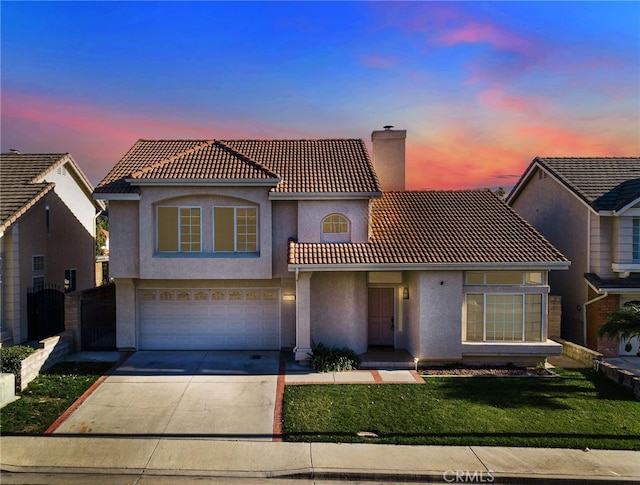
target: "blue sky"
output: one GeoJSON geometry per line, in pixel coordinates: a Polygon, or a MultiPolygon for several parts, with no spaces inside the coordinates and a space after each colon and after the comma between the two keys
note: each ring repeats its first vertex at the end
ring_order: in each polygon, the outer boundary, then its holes
{"type": "Polygon", "coordinates": [[[511,186],[535,156],[640,156],[640,2],[11,2],[1,1],[1,119],[2,151],[17,147],[23,152],[70,152],[96,184],[138,138],[369,138],[371,131],[387,124],[408,130],[407,153],[409,188],[463,188],[511,186]]]}

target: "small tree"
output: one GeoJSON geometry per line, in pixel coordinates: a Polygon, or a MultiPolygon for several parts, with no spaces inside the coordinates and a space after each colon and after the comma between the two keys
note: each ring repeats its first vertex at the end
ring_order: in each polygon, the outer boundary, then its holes
{"type": "MultiPolygon", "coordinates": [[[[603,325],[598,331],[598,337],[605,336],[611,338],[618,336],[626,342],[625,347],[626,352],[631,350],[631,339],[635,337],[640,337],[640,302],[635,301],[627,303],[620,308],[608,314],[603,325]]],[[[640,355],[640,348],[637,354],[640,355]]]]}

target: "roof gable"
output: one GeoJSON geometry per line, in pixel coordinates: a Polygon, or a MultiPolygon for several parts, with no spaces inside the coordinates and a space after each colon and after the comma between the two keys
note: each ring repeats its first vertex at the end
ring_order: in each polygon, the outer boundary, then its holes
{"type": "Polygon", "coordinates": [[[178,181],[227,180],[235,179],[273,181],[278,183],[272,192],[289,193],[379,193],[379,184],[363,141],[352,139],[334,139],[326,140],[139,140],[96,188],[96,194],[136,192],[136,181],[151,180],[178,181]]]}
{"type": "MultiPolygon", "coordinates": [[[[79,182],[87,193],[89,198],[93,188],[73,159],[68,153],[42,154],[2,153],[0,157],[0,231],[4,231],[39,200],[50,191],[54,189],[55,184],[46,182],[47,175],[62,165],[68,164],[77,175],[79,182]]],[[[97,205],[102,206],[101,202],[93,201],[97,205]]]]}
{"type": "Polygon", "coordinates": [[[613,211],[622,209],[640,198],[640,157],[624,157],[562,158],[548,158],[536,157],[507,199],[510,203],[516,199],[521,189],[526,185],[533,174],[534,168],[538,167],[551,175],[577,197],[596,211],[613,211]]]}

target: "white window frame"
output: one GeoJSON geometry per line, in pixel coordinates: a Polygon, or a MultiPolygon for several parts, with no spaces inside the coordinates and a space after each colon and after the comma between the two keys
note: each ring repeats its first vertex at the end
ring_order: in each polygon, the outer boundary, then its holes
{"type": "Polygon", "coordinates": [[[260,231],[259,208],[256,206],[229,206],[220,205],[212,207],[212,232],[213,244],[212,249],[214,253],[224,254],[225,253],[254,254],[259,253],[260,247],[260,231]],[[221,251],[215,249],[215,233],[216,229],[215,214],[215,208],[222,208],[233,209],[233,235],[234,247],[233,251],[221,251]],[[255,226],[256,246],[255,250],[238,250],[238,218],[237,213],[238,209],[251,209],[255,210],[256,223],[255,226]]]}
{"type": "Polygon", "coordinates": [[[45,276],[43,275],[37,275],[32,277],[32,288],[33,292],[40,291],[38,290],[44,289],[46,283],[45,280],[45,276]]]}
{"type": "Polygon", "coordinates": [[[37,254],[32,256],[32,272],[41,272],[45,271],[46,267],[46,260],[45,255],[41,254],[37,254]],[[40,268],[36,268],[36,260],[37,258],[41,258],[42,262],[42,267],[40,268]]]}
{"type": "MultiPolygon", "coordinates": [[[[465,326],[464,339],[467,342],[500,343],[530,343],[543,342],[545,321],[544,322],[545,295],[537,292],[534,293],[530,292],[526,293],[488,292],[483,293],[477,292],[469,292],[465,294],[465,305],[468,305],[468,295],[482,295],[483,299],[482,334],[482,341],[471,340],[467,340],[467,330],[465,326]],[[487,339],[487,296],[520,296],[522,299],[522,305],[521,309],[522,321],[521,319],[522,326],[520,338],[511,340],[507,339],[499,340],[487,339]],[[540,329],[539,340],[526,340],[526,315],[527,295],[533,295],[540,296],[540,329]]],[[[468,314],[465,307],[465,321],[468,314]]]]}
{"type": "Polygon", "coordinates": [[[166,205],[160,205],[156,207],[155,227],[156,233],[156,240],[155,242],[156,252],[161,254],[190,253],[200,253],[203,249],[203,232],[202,215],[203,211],[201,206],[188,206],[166,205]],[[178,211],[177,230],[177,243],[178,241],[177,251],[163,251],[159,250],[159,208],[173,208],[175,207],[178,211]],[[186,250],[182,248],[182,239],[181,210],[184,209],[199,209],[200,213],[200,250],[186,250]]]}

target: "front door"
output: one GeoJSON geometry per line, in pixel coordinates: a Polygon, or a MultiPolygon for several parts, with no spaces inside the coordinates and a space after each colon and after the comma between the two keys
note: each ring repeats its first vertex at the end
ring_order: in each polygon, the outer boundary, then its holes
{"type": "Polygon", "coordinates": [[[394,346],[394,327],[395,321],[394,288],[368,288],[368,344],[371,346],[394,346]]]}

